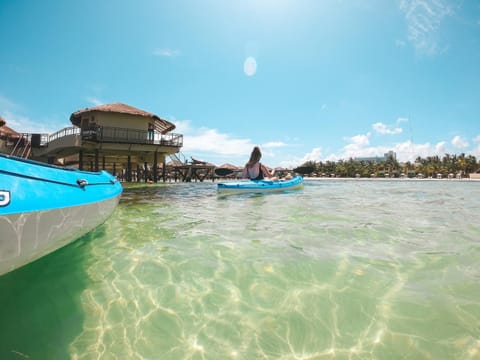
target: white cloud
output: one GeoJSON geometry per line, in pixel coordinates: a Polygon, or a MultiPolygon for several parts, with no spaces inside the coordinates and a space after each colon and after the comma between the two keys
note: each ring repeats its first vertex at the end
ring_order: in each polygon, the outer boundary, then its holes
{"type": "Polygon", "coordinates": [[[351,158],[362,157],[370,157],[382,155],[385,151],[385,148],[381,147],[359,147],[355,144],[349,144],[343,148],[343,152],[341,156],[338,157],[340,158],[347,159],[351,158]]]}
{"type": "Polygon", "coordinates": [[[313,149],[312,150],[311,152],[307,153],[301,158],[294,158],[280,162],[280,166],[289,169],[294,168],[309,161],[318,162],[322,161],[322,148],[318,147],[313,149]]]}
{"type": "Polygon", "coordinates": [[[14,102],[11,100],[0,94],[0,108],[4,110],[11,111],[16,110],[14,109],[19,109],[19,105],[18,105],[14,102]]]}
{"type": "Polygon", "coordinates": [[[413,162],[418,156],[422,157],[435,156],[435,155],[442,156],[446,153],[446,141],[441,141],[435,144],[428,143],[416,144],[409,140],[404,142],[394,144],[390,146],[389,145],[369,146],[363,146],[358,143],[353,142],[343,147],[339,153],[334,153],[327,156],[324,160],[335,161],[342,159],[346,160],[351,158],[383,156],[386,152],[392,151],[396,152],[397,160],[401,162],[409,161],[413,162]]]}
{"type": "Polygon", "coordinates": [[[371,135],[371,133],[364,134],[366,135],[361,134],[348,138],[352,143],[351,145],[354,145],[359,147],[367,145],[369,145],[369,138],[371,135]]]}
{"type": "Polygon", "coordinates": [[[31,127],[34,123],[28,117],[13,113],[13,112],[6,110],[8,111],[3,111],[1,115],[7,123],[7,126],[14,129],[19,132],[27,132],[27,129],[31,128],[31,127]]]}
{"type": "Polygon", "coordinates": [[[293,158],[293,160],[286,160],[291,154],[282,154],[280,150],[292,146],[282,141],[272,141],[261,144],[254,143],[251,139],[236,137],[230,134],[224,133],[217,129],[202,127],[197,128],[188,120],[178,121],[173,119],[169,118],[176,126],[175,132],[183,135],[183,145],[181,152],[187,160],[192,156],[197,159],[210,162],[217,165],[227,162],[241,166],[247,161],[254,146],[259,145],[262,150],[262,162],[271,167],[280,166],[288,167],[288,165],[295,166],[301,164],[302,158],[293,158]],[[275,160],[282,159],[283,161],[275,160]]]}
{"type": "Polygon", "coordinates": [[[7,126],[20,133],[52,133],[59,130],[58,124],[51,119],[38,119],[32,120],[28,115],[24,115],[25,111],[18,103],[0,94],[0,116],[7,122],[7,126]]]}
{"type": "Polygon", "coordinates": [[[314,148],[310,153],[305,154],[301,161],[300,160],[300,164],[304,163],[308,161],[313,161],[317,162],[321,160],[322,152],[321,148],[320,147],[316,147],[318,148],[314,148]]]}
{"type": "Polygon", "coordinates": [[[169,115],[168,119],[175,124],[176,128],[175,127],[175,132],[178,133],[185,134],[186,132],[193,131],[192,127],[191,129],[190,121],[185,120],[183,121],[177,120],[170,116],[169,115]]]}
{"type": "Polygon", "coordinates": [[[401,117],[397,119],[396,124],[398,125],[405,122],[409,122],[409,120],[410,119],[401,117]]]}
{"type": "Polygon", "coordinates": [[[222,157],[231,157],[236,158],[240,156],[244,157],[250,153],[254,145],[250,139],[235,138],[228,134],[224,134],[215,129],[203,128],[195,128],[191,126],[190,121],[175,121],[176,128],[176,132],[183,134],[183,142],[182,153],[193,154],[198,154],[206,158],[202,160],[207,160],[211,158],[222,157]]]}
{"type": "Polygon", "coordinates": [[[351,142],[343,148],[342,154],[337,158],[347,158],[361,156],[371,156],[368,154],[370,142],[369,138],[372,134],[370,132],[366,134],[360,134],[346,139],[351,142]]]}
{"type": "Polygon", "coordinates": [[[396,144],[392,150],[396,152],[398,161],[409,161],[413,162],[419,156],[424,158],[430,156],[443,156],[445,153],[445,148],[446,142],[442,141],[435,144],[425,143],[421,144],[417,144],[413,143],[410,140],[402,143],[396,144]]]}
{"type": "Polygon", "coordinates": [[[453,14],[453,10],[450,4],[445,0],[400,0],[400,8],[404,13],[407,24],[408,39],[419,53],[429,55],[434,55],[444,50],[440,47],[438,38],[439,34],[439,29],[444,18],[453,14]]]}
{"type": "Polygon", "coordinates": [[[455,148],[462,149],[467,148],[469,145],[469,143],[461,138],[461,137],[457,135],[452,139],[451,143],[455,148]]]}
{"type": "Polygon", "coordinates": [[[435,145],[435,154],[433,155],[442,155],[446,153],[446,143],[445,141],[441,141],[435,145]]]}
{"type": "MultiPolygon", "coordinates": [[[[403,132],[403,129],[398,127],[392,129],[390,128],[386,125],[380,122],[379,122],[372,124],[372,128],[378,133],[384,135],[392,135],[399,134],[403,132]]],[[[399,121],[398,119],[397,122],[399,121]]]]}
{"type": "MultiPolygon", "coordinates": [[[[465,150],[469,146],[468,142],[459,136],[455,136],[451,142],[443,141],[439,141],[435,143],[414,143],[410,140],[386,145],[370,145],[371,132],[366,134],[361,134],[351,137],[345,139],[348,143],[337,152],[332,153],[322,158],[322,154],[319,148],[317,153],[316,161],[330,161],[347,160],[351,158],[366,157],[374,157],[381,156],[390,151],[395,151],[398,162],[404,162],[408,161],[413,162],[419,157],[425,158],[432,156],[437,156],[441,157],[448,153],[455,153],[455,149],[460,149],[465,150]]],[[[475,156],[480,156],[480,135],[478,135],[472,140],[478,145],[466,151],[475,156]]],[[[299,165],[310,159],[310,152],[294,164],[299,165]]],[[[382,123],[374,124],[374,129],[382,131],[388,130],[382,123]]],[[[410,121],[406,118],[398,118],[397,124],[410,121]]]]}
{"type": "Polygon", "coordinates": [[[275,141],[277,142],[268,142],[262,145],[261,147],[264,148],[278,148],[287,146],[286,144],[280,141],[275,141]]]}
{"type": "Polygon", "coordinates": [[[477,157],[477,161],[480,156],[480,144],[479,144],[469,153],[472,155],[476,157],[477,157]]]}
{"type": "Polygon", "coordinates": [[[49,119],[36,121],[31,119],[27,116],[21,114],[8,111],[3,111],[0,115],[4,118],[7,123],[7,126],[11,128],[20,133],[45,133],[50,134],[55,132],[59,130],[64,127],[71,126],[71,124],[66,124],[60,127],[58,125],[56,122],[49,119]]]}
{"type": "Polygon", "coordinates": [[[180,55],[180,51],[178,49],[162,48],[160,49],[156,49],[153,51],[153,55],[160,57],[175,57],[180,55]]]}
{"type": "MultiPolygon", "coordinates": [[[[262,161],[269,166],[274,166],[274,158],[277,158],[279,149],[290,146],[283,141],[272,141],[261,144],[254,144],[250,138],[239,138],[226,133],[223,133],[217,129],[202,127],[197,128],[192,125],[191,121],[187,120],[179,121],[171,120],[176,126],[175,132],[183,135],[183,146],[181,150],[182,154],[188,159],[192,156],[197,159],[207,161],[219,165],[225,162],[241,165],[247,161],[254,146],[260,145],[262,152],[262,161]]],[[[298,163],[299,160],[294,163],[298,163]]]]}
{"type": "Polygon", "coordinates": [[[95,97],[90,96],[86,98],[86,101],[94,105],[95,106],[97,106],[105,104],[105,102],[95,97]]]}

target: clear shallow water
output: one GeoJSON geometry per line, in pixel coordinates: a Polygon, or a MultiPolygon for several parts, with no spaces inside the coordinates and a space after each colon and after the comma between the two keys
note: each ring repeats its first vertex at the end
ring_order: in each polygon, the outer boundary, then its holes
{"type": "Polygon", "coordinates": [[[305,190],[271,195],[241,195],[218,198],[213,183],[181,184],[127,188],[113,216],[103,225],[71,245],[21,269],[0,278],[0,358],[73,359],[480,359],[480,183],[449,181],[312,181],[305,184],[305,190]]]}

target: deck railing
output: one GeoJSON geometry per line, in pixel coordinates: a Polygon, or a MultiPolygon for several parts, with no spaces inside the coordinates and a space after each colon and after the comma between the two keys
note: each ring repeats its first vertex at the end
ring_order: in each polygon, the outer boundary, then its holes
{"type": "Polygon", "coordinates": [[[149,144],[179,147],[183,146],[183,135],[171,133],[164,134],[154,131],[150,132],[148,131],[114,127],[99,126],[86,130],[84,128],[81,132],[82,139],[100,142],[130,143],[143,144],[149,144]]]}
{"type": "Polygon", "coordinates": [[[51,142],[60,138],[71,135],[77,135],[81,133],[81,129],[77,127],[66,127],[48,136],[48,142],[51,142]]]}
{"type": "Polygon", "coordinates": [[[60,130],[50,135],[41,134],[41,145],[46,145],[51,142],[66,136],[75,135],[80,135],[83,140],[87,140],[97,142],[126,143],[145,144],[150,144],[177,147],[183,147],[183,135],[174,133],[162,134],[155,131],[151,132],[147,131],[123,128],[100,126],[96,126],[88,129],[83,129],[76,127],[68,127],[60,130]]]}

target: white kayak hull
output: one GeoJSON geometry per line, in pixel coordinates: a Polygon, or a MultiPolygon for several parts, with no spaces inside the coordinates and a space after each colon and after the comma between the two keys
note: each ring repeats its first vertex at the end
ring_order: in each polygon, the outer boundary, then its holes
{"type": "Polygon", "coordinates": [[[89,172],[54,166],[42,163],[8,156],[0,155],[0,275],[4,274],[35,260],[77,239],[105,221],[111,215],[119,201],[122,190],[122,186],[115,177],[105,171],[89,172]]]}
{"type": "Polygon", "coordinates": [[[119,196],[105,201],[79,206],[49,210],[0,216],[0,231],[2,239],[0,247],[0,275],[11,271],[40,258],[72,242],[104,222],[111,215],[118,203],[119,196]]]}

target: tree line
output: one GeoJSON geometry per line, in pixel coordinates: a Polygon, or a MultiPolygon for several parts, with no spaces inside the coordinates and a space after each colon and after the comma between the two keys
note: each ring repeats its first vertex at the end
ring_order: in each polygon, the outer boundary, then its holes
{"type": "Polygon", "coordinates": [[[480,165],[475,156],[462,154],[458,155],[445,154],[443,157],[435,156],[429,156],[425,158],[417,157],[413,163],[410,161],[399,163],[394,156],[387,156],[385,161],[379,162],[358,160],[351,158],[347,160],[331,161],[320,162],[310,161],[306,162],[302,166],[314,168],[314,172],[317,176],[338,177],[440,177],[468,177],[470,173],[474,173],[479,170],[480,165]]]}

